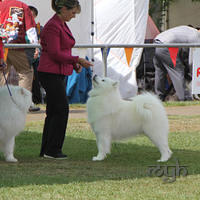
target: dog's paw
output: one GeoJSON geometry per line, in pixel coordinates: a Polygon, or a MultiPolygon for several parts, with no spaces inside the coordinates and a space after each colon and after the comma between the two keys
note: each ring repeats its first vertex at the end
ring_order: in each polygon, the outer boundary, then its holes
{"type": "Polygon", "coordinates": [[[170,150],[167,155],[163,156],[162,155],[160,160],[157,160],[157,162],[166,162],[171,158],[172,154],[172,152],[170,150]]]}
{"type": "Polygon", "coordinates": [[[166,158],[162,158],[156,161],[159,162],[167,162],[168,161],[170,157],[166,158]]]}
{"type": "Polygon", "coordinates": [[[101,161],[105,158],[104,157],[96,156],[91,159],[94,161],[101,161]]]}
{"type": "Polygon", "coordinates": [[[18,160],[16,158],[12,157],[7,157],[6,160],[8,162],[18,162],[18,160]]]}
{"type": "Polygon", "coordinates": [[[165,162],[169,160],[158,159],[160,160],[157,160],[157,162],[165,162]]]}

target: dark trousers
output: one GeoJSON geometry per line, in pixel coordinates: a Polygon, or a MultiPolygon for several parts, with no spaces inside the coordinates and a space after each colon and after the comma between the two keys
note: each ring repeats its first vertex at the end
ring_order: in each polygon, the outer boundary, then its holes
{"type": "Polygon", "coordinates": [[[166,83],[166,75],[169,74],[169,76],[172,82],[179,100],[185,100],[185,94],[186,90],[185,83],[185,76],[184,78],[185,72],[185,67],[180,58],[178,53],[176,61],[176,66],[174,66],[171,60],[168,48],[156,48],[155,55],[154,60],[153,58],[155,70],[155,91],[158,96],[162,99],[165,95],[166,89],[165,91],[166,83]]]}
{"type": "Polygon", "coordinates": [[[33,65],[34,74],[33,78],[32,87],[32,99],[33,103],[37,104],[42,103],[42,95],[40,90],[41,86],[39,81],[37,68],[39,63],[39,59],[38,59],[34,61],[32,65],[33,65]]]}
{"type": "Polygon", "coordinates": [[[42,139],[42,143],[40,155],[43,156],[43,154],[47,153],[48,154],[53,154],[62,153],[62,148],[65,136],[67,125],[68,120],[69,108],[68,100],[66,95],[66,91],[65,76],[63,75],[52,74],[50,73],[38,72],[39,78],[40,81],[43,88],[45,89],[46,93],[46,115],[42,139]]]}

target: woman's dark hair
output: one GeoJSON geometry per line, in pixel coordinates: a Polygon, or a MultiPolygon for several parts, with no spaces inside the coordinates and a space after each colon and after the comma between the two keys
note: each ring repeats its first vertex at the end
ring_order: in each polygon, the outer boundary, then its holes
{"type": "Polygon", "coordinates": [[[34,12],[36,16],[38,15],[38,11],[37,8],[36,8],[33,6],[29,6],[29,9],[34,12]]]}
{"type": "Polygon", "coordinates": [[[59,12],[62,7],[66,7],[68,9],[72,9],[76,7],[77,7],[80,14],[81,9],[80,4],[78,0],[52,0],[51,5],[53,10],[57,13],[59,13],[59,12]]]}

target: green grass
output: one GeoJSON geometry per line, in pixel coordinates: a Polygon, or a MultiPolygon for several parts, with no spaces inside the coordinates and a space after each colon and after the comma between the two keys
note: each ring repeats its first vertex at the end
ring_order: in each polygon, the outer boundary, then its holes
{"type": "MultiPolygon", "coordinates": [[[[86,109],[86,104],[70,104],[69,107],[70,105],[70,109],[86,109]]],[[[46,105],[44,104],[39,104],[38,106],[42,109],[46,109],[46,105]]]]}
{"type": "MultiPolygon", "coordinates": [[[[126,199],[145,200],[175,200],[187,200],[185,199],[199,200],[200,194],[199,188],[200,176],[200,132],[191,130],[181,131],[172,131],[169,135],[169,143],[171,148],[174,153],[172,159],[166,163],[160,164],[162,166],[175,165],[177,159],[181,165],[187,165],[188,175],[177,177],[175,182],[171,183],[164,182],[163,177],[149,176],[147,172],[150,165],[160,165],[155,161],[161,157],[156,147],[145,137],[141,136],[121,142],[112,144],[112,153],[103,162],[91,162],[92,156],[96,155],[97,151],[95,137],[85,119],[70,119],[63,151],[68,154],[69,159],[60,161],[50,160],[38,157],[39,154],[43,124],[41,121],[27,123],[25,131],[16,137],[16,142],[15,155],[19,161],[18,163],[6,163],[3,159],[2,154],[0,154],[0,200],[27,200],[31,199],[36,200],[63,200],[78,199],[76,200],[103,199],[114,200],[118,199],[122,200],[126,199]]],[[[188,116],[170,116],[169,119],[172,123],[175,119],[177,123],[187,120],[188,116]]],[[[200,120],[200,116],[195,116],[190,119],[200,120]]]]}
{"type": "Polygon", "coordinates": [[[163,103],[165,107],[166,106],[189,106],[196,105],[200,105],[200,101],[168,101],[163,103]]]}
{"type": "MultiPolygon", "coordinates": [[[[185,106],[200,105],[200,101],[166,101],[168,102],[163,102],[164,106],[185,106]]],[[[70,104],[70,109],[86,109],[86,104],[70,104]]],[[[38,105],[41,107],[39,108],[45,109],[45,105],[43,104],[38,105]]]]}
{"type": "MultiPolygon", "coordinates": [[[[165,107],[176,106],[189,106],[200,105],[200,101],[166,101],[168,102],[163,102],[163,103],[165,107]]],[[[86,104],[70,104],[70,109],[86,109],[86,104]]],[[[38,105],[41,109],[45,110],[46,109],[46,105],[44,104],[40,104],[38,105]]]]}

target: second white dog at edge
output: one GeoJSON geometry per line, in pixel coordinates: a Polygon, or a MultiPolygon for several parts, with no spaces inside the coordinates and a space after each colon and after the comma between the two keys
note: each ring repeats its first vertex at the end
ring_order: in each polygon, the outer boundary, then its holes
{"type": "Polygon", "coordinates": [[[143,133],[153,142],[160,152],[161,156],[158,161],[163,162],[167,161],[171,157],[172,153],[168,145],[168,135],[169,129],[168,118],[164,107],[159,99],[155,95],[148,93],[141,94],[135,97],[130,101],[123,100],[120,95],[117,82],[109,78],[102,78],[96,75],[93,78],[93,89],[89,93],[89,98],[87,104],[88,121],[90,125],[96,136],[96,140],[98,151],[97,156],[93,157],[93,161],[97,161],[104,160],[107,154],[111,153],[111,141],[127,138],[143,133]]]}
{"type": "Polygon", "coordinates": [[[17,160],[14,156],[15,138],[24,128],[25,127],[26,117],[28,110],[32,102],[32,93],[27,90],[18,86],[14,86],[10,85],[9,86],[10,91],[12,95],[11,97],[7,87],[8,86],[4,86],[0,87],[0,113],[1,111],[0,118],[0,151],[3,152],[6,161],[9,162],[17,162],[17,160]]]}

